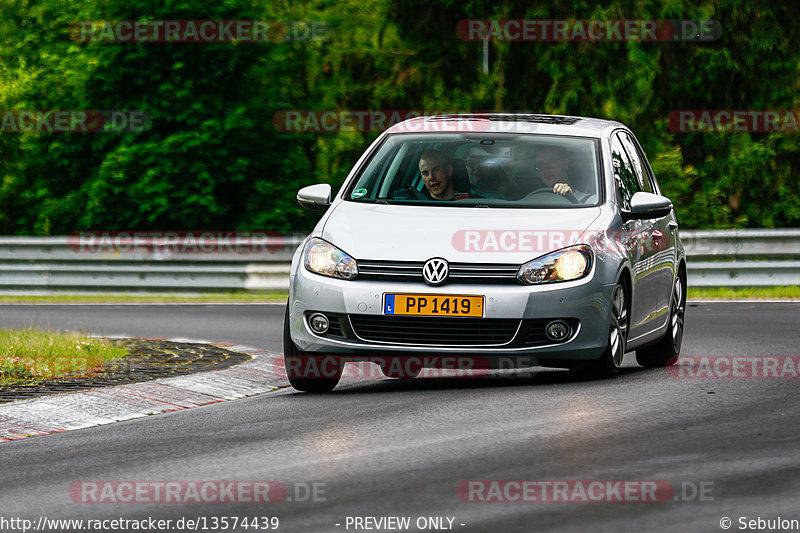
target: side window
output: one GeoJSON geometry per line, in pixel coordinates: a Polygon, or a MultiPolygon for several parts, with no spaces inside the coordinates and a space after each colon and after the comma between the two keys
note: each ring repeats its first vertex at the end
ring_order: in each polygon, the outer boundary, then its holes
{"type": "Polygon", "coordinates": [[[634,173],[632,165],[617,134],[614,134],[611,138],[611,147],[612,165],[617,186],[618,198],[621,206],[625,209],[630,209],[630,200],[634,193],[640,190],[637,179],[634,173]]]}
{"type": "Polygon", "coordinates": [[[618,134],[633,166],[634,171],[639,185],[639,190],[650,193],[654,192],[649,176],[646,170],[646,163],[642,161],[641,157],[634,141],[627,132],[619,132],[618,134]]]}

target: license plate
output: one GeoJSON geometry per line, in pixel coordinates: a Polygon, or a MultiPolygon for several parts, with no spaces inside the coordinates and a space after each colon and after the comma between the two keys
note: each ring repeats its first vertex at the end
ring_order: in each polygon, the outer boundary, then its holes
{"type": "Polygon", "coordinates": [[[484,301],[484,296],[448,295],[422,294],[384,294],[384,315],[393,315],[434,316],[483,317],[484,301]]]}

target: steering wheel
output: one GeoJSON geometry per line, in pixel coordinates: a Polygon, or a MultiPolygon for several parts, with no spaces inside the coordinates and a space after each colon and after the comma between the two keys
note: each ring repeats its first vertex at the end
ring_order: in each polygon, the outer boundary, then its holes
{"type": "Polygon", "coordinates": [[[551,188],[545,187],[543,188],[539,188],[527,194],[523,199],[527,199],[530,197],[541,194],[549,194],[557,196],[564,198],[575,205],[580,203],[571,191],[565,195],[562,195],[554,192],[551,188]]]}

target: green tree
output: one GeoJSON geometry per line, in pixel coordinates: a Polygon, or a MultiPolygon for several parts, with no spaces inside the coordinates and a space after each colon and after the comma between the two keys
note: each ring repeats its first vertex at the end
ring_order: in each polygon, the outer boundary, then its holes
{"type": "Polygon", "coordinates": [[[603,6],[575,0],[558,0],[545,4],[515,0],[454,2],[450,0],[307,0],[303,2],[224,0],[213,5],[193,0],[171,0],[157,6],[143,0],[2,0],[0,15],[0,109],[60,110],[139,110],[149,113],[153,126],[147,131],[90,133],[0,133],[0,232],[10,234],[60,234],[89,229],[308,229],[319,215],[302,211],[294,201],[297,188],[319,181],[339,186],[376,131],[282,132],[272,122],[284,110],[361,110],[390,109],[447,110],[523,110],[616,119],[630,126],[641,140],[666,194],[674,199],[683,227],[782,227],[800,223],[799,156],[796,133],[682,133],[669,131],[669,113],[681,109],[798,109],[800,77],[798,10],[795,4],[742,3],[735,0],[612,1],[603,6]],[[713,42],[489,42],[489,72],[483,72],[483,43],[459,40],[455,25],[466,18],[715,19],[722,25],[722,38],[713,42]],[[70,38],[69,24],[86,20],[168,20],[172,19],[321,20],[332,25],[329,41],[210,44],[77,42],[70,38]]]}

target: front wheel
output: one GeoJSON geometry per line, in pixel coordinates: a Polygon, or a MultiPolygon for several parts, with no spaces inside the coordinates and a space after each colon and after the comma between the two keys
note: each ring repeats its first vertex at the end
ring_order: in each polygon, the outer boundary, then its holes
{"type": "Polygon", "coordinates": [[[639,365],[648,368],[671,366],[677,362],[681,350],[684,327],[685,304],[684,287],[682,278],[679,274],[676,278],[673,288],[672,299],[670,310],[669,326],[664,336],[656,344],[636,350],[636,360],[639,365]]]}
{"type": "Polygon", "coordinates": [[[608,335],[608,345],[600,358],[590,362],[576,372],[582,377],[592,379],[610,378],[618,373],[625,351],[627,341],[629,320],[628,313],[628,303],[625,286],[618,282],[613,292],[611,304],[611,314],[608,335]]]}
{"type": "Polygon", "coordinates": [[[291,386],[299,391],[314,393],[330,392],[336,387],[342,375],[342,363],[334,357],[322,355],[311,355],[299,349],[291,339],[289,320],[289,307],[288,302],[285,315],[283,336],[284,352],[284,361],[288,380],[291,386]]]}

